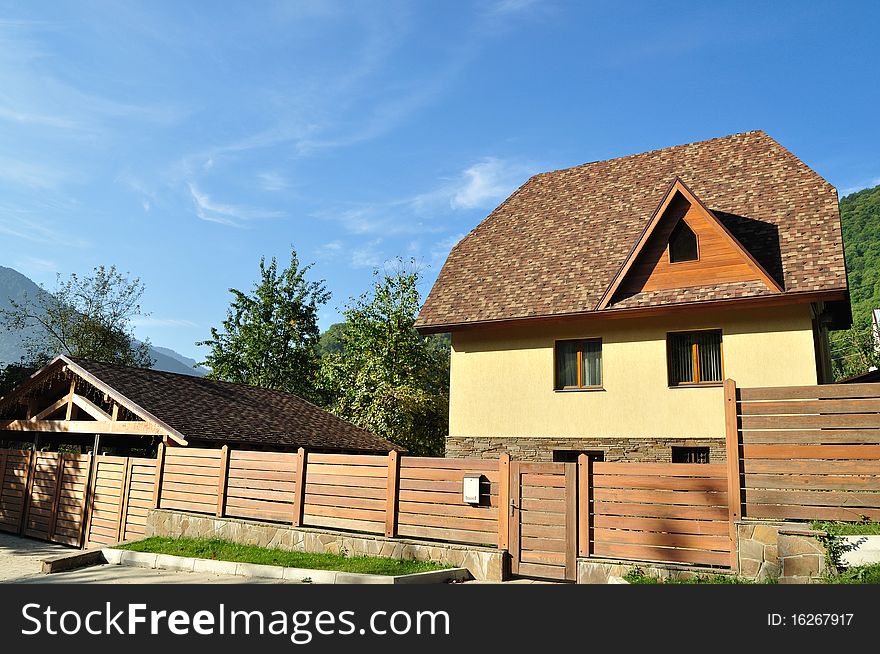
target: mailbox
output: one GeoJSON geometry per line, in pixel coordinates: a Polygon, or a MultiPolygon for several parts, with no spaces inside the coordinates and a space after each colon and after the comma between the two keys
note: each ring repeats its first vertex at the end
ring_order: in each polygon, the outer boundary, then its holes
{"type": "Polygon", "coordinates": [[[463,502],[470,504],[480,504],[480,485],[482,478],[482,474],[466,474],[463,479],[463,502]]]}

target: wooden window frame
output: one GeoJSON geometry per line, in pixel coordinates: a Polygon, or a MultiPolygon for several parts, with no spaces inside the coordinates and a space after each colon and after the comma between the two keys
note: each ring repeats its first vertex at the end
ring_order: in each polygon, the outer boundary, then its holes
{"type": "Polygon", "coordinates": [[[587,337],[585,338],[561,339],[554,340],[553,390],[557,392],[604,391],[604,356],[603,339],[600,337],[587,337]],[[558,343],[576,342],[580,344],[577,361],[577,368],[578,386],[565,386],[561,387],[557,385],[558,363],[558,343]],[[598,341],[600,352],[600,376],[603,384],[586,386],[581,385],[583,378],[583,343],[598,341]]]}
{"type": "Polygon", "coordinates": [[[693,234],[696,242],[696,258],[680,261],[673,261],[671,248],[672,242],[672,235],[679,224],[677,224],[670,233],[669,239],[666,250],[667,258],[669,265],[691,264],[700,261],[700,240],[698,235],[694,229],[683,218],[678,221],[684,223],[693,234]]]}
{"type": "Polygon", "coordinates": [[[708,387],[715,387],[722,386],[725,373],[723,338],[723,331],[719,328],[706,328],[694,330],[683,330],[666,333],[667,377],[669,388],[708,387]],[[699,356],[698,344],[695,338],[691,338],[691,351],[694,380],[689,382],[674,382],[671,378],[671,347],[670,336],[685,334],[693,335],[707,332],[717,332],[719,336],[719,349],[721,369],[721,381],[700,381],[699,356]]]}

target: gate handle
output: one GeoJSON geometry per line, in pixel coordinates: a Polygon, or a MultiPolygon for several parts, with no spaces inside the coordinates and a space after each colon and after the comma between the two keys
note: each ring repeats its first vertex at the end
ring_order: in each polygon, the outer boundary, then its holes
{"type": "Polygon", "coordinates": [[[515,501],[512,497],[510,500],[510,516],[513,516],[514,514],[515,509],[518,508],[516,505],[515,501]]]}

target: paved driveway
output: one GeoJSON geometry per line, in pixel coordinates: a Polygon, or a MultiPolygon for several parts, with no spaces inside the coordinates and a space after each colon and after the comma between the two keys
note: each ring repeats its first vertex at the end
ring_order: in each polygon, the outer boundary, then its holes
{"type": "Polygon", "coordinates": [[[36,575],[41,574],[41,560],[48,557],[74,551],[72,548],[17,536],[0,532],[0,583],[16,581],[36,575]]]}
{"type": "Polygon", "coordinates": [[[41,572],[41,560],[48,557],[77,551],[76,549],[0,532],[0,583],[79,583],[92,584],[111,583],[134,584],[193,584],[292,583],[283,580],[246,578],[239,576],[181,572],[127,567],[112,565],[102,565],[46,575],[41,572]]]}

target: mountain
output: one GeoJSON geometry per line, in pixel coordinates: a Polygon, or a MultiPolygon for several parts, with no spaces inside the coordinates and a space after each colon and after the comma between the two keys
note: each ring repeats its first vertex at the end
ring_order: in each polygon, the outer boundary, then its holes
{"type": "MultiPolygon", "coordinates": [[[[22,301],[27,295],[33,297],[44,292],[37,284],[17,271],[7,267],[0,266],[0,308],[10,308],[10,299],[22,301]]],[[[193,368],[196,362],[168,348],[151,346],[149,352],[151,356],[155,361],[153,368],[157,370],[186,374],[196,376],[202,376],[208,372],[205,368],[193,368]]],[[[20,331],[9,332],[2,329],[0,333],[0,364],[15,363],[19,362],[24,353],[22,345],[26,332],[20,331]]]]}
{"type": "Polygon", "coordinates": [[[840,202],[841,219],[854,323],[864,324],[870,321],[871,311],[875,308],[880,308],[880,185],[845,196],[840,202]]]}

